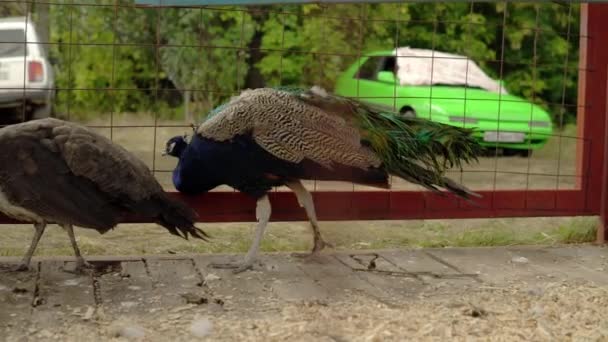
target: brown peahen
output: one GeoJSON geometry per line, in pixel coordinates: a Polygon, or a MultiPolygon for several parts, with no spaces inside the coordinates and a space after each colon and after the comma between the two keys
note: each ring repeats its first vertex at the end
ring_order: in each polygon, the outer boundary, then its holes
{"type": "Polygon", "coordinates": [[[34,224],[36,230],[30,246],[18,270],[27,270],[30,260],[47,225],[52,222],[61,225],[67,232],[77,260],[77,271],[87,265],[81,254],[76,242],[72,225],[93,229],[101,233],[109,231],[128,216],[135,215],[153,220],[173,234],[185,238],[191,236],[206,240],[207,234],[194,226],[197,213],[184,204],[168,196],[143,162],[120,146],[81,125],[52,118],[48,118],[7,126],[0,130],[0,211],[10,217],[34,224]]]}

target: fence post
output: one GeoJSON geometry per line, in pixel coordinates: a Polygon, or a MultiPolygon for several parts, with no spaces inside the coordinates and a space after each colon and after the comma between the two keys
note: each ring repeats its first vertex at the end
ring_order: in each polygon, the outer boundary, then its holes
{"type": "MultiPolygon", "coordinates": [[[[606,243],[606,239],[608,231],[608,139],[604,139],[604,147],[602,163],[603,164],[601,188],[600,187],[601,195],[600,208],[599,212],[600,216],[600,220],[597,232],[596,242],[600,244],[606,243]]],[[[607,88],[605,105],[604,132],[608,132],[608,78],[607,80],[607,88]]]]}

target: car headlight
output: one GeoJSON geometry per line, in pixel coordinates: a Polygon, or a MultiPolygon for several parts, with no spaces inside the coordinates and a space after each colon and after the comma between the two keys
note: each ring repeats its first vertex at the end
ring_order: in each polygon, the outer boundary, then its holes
{"type": "Polygon", "coordinates": [[[546,121],[529,121],[529,126],[532,127],[550,127],[550,122],[546,121]]]}
{"type": "Polygon", "coordinates": [[[449,119],[450,121],[455,122],[465,123],[476,124],[478,123],[478,119],[473,118],[469,117],[459,116],[450,116],[449,119]]]}

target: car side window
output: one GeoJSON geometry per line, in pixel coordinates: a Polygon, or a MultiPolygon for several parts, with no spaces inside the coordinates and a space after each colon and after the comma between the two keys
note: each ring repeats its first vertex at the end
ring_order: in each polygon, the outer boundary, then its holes
{"type": "Polygon", "coordinates": [[[7,30],[0,30],[0,57],[18,57],[27,55],[27,51],[25,39],[26,39],[24,31],[19,29],[11,29],[7,30]]]}
{"type": "Polygon", "coordinates": [[[388,56],[384,58],[383,65],[380,71],[390,71],[394,73],[396,73],[397,69],[396,68],[396,58],[391,56],[388,56]]]}
{"type": "Polygon", "coordinates": [[[367,59],[360,67],[356,74],[355,73],[355,78],[359,79],[376,80],[378,71],[380,71],[385,58],[386,57],[380,56],[372,56],[367,59]]]}

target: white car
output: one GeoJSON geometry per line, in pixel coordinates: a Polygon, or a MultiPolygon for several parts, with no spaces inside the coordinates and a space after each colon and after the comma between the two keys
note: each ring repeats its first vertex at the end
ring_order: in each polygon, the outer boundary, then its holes
{"type": "Polygon", "coordinates": [[[10,112],[19,120],[23,119],[28,120],[42,118],[51,116],[55,91],[53,71],[45,50],[45,45],[41,43],[33,23],[29,17],[0,18],[0,113],[10,112]]]}

